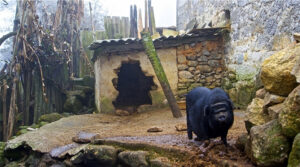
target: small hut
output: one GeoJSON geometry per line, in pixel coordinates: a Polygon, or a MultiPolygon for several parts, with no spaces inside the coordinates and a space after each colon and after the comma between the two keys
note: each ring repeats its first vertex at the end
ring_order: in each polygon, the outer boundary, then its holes
{"type": "MultiPolygon", "coordinates": [[[[144,50],[141,39],[126,38],[128,39],[117,39],[94,41],[89,48],[94,51],[93,59],[95,74],[95,99],[97,108],[99,112],[107,113],[111,113],[118,109],[130,111],[142,111],[149,110],[167,105],[164,94],[150,62],[144,50]]],[[[199,29],[189,34],[175,36],[163,37],[156,39],[153,42],[172,89],[178,100],[182,99],[188,91],[197,86],[216,87],[221,85],[221,80],[225,72],[224,47],[222,28],[211,28],[207,29],[199,29]]]]}

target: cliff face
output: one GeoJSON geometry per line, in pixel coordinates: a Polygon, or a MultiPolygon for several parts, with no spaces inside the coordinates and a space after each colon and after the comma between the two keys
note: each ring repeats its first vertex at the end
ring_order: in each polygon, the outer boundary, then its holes
{"type": "MultiPolygon", "coordinates": [[[[244,82],[246,81],[248,86],[252,84],[254,88],[261,86],[256,80],[256,76],[259,72],[260,67],[263,60],[271,55],[276,51],[282,49],[293,42],[293,33],[300,32],[300,0],[279,0],[277,1],[267,0],[189,0],[177,0],[177,27],[179,31],[185,29],[190,20],[197,18],[196,19],[200,27],[206,23],[206,27],[212,20],[212,23],[222,21],[215,18],[222,11],[227,9],[230,13],[230,24],[231,28],[230,37],[228,40],[225,52],[227,59],[226,63],[229,68],[236,72],[237,83],[244,82]]],[[[240,92],[239,91],[230,91],[233,92],[240,92]]]]}

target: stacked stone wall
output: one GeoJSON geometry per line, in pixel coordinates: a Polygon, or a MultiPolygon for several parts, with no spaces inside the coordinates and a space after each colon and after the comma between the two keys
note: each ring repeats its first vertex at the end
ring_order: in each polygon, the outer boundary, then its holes
{"type": "Polygon", "coordinates": [[[180,98],[184,98],[184,95],[190,90],[198,86],[203,86],[211,88],[220,87],[226,70],[225,71],[224,48],[222,39],[215,41],[208,41],[197,43],[187,44],[177,47],[177,57],[178,79],[178,94],[180,98]]]}

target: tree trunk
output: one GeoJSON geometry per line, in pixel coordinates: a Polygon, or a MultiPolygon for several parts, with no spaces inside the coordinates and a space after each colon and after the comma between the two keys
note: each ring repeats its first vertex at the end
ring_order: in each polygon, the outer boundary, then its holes
{"type": "Polygon", "coordinates": [[[149,32],[142,32],[142,38],[144,47],[146,51],[147,56],[148,56],[158,79],[160,83],[164,93],[167,99],[173,115],[176,118],[182,117],[182,115],[179,108],[175,98],[171,89],[167,78],[159,59],[155,50],[153,42],[149,32]]]}

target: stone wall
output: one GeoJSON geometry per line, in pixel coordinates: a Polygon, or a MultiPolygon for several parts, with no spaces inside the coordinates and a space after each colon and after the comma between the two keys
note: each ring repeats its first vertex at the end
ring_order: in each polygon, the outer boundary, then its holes
{"type": "Polygon", "coordinates": [[[186,44],[182,46],[177,47],[177,51],[178,83],[178,94],[180,98],[184,98],[184,95],[190,90],[198,86],[205,86],[210,88],[219,87],[221,86],[222,79],[225,74],[224,48],[223,44],[222,39],[215,41],[209,41],[198,43],[186,44]]]}
{"type": "MultiPolygon", "coordinates": [[[[215,0],[177,0],[177,26],[178,30],[184,30],[189,21],[195,18],[199,24],[199,26],[206,24],[206,27],[210,22],[214,23],[216,19],[215,17],[223,10],[229,10],[230,14],[230,20],[231,30],[230,37],[227,42],[225,51],[226,59],[226,64],[233,73],[235,73],[237,82],[232,85],[234,88],[239,87],[242,91],[234,89],[230,92],[237,92],[231,96],[235,98],[244,97],[243,95],[239,95],[236,93],[243,91],[245,86],[246,92],[250,90],[252,96],[255,89],[261,86],[260,82],[256,82],[256,77],[259,72],[260,66],[263,60],[271,55],[276,51],[282,49],[294,41],[292,34],[296,32],[300,33],[300,0],[215,0]],[[236,83],[240,86],[235,85],[236,83]]],[[[244,100],[239,100],[244,102],[244,100]]],[[[249,100],[246,104],[250,102],[249,100]]]]}

